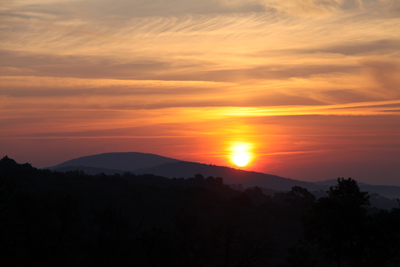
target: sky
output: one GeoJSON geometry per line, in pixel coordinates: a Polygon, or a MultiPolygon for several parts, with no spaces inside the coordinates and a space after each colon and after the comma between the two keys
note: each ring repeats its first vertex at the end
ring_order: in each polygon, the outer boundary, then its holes
{"type": "Polygon", "coordinates": [[[108,152],[138,152],[153,153],[178,159],[238,168],[233,161],[234,154],[243,150],[249,157],[249,164],[241,168],[306,181],[319,181],[344,177],[371,184],[400,185],[400,0],[93,0],[0,0],[0,157],[7,155],[20,163],[28,162],[39,168],[52,166],[73,158],[108,152]]]}

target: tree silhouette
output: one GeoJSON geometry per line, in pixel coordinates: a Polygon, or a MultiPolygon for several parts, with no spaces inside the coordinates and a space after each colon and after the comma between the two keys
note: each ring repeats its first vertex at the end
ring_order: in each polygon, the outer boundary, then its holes
{"type": "Polygon", "coordinates": [[[358,266],[364,262],[364,247],[362,243],[363,235],[365,232],[365,223],[367,219],[367,211],[366,207],[370,205],[368,193],[360,191],[356,181],[350,178],[346,179],[342,178],[338,178],[338,184],[330,188],[327,192],[329,196],[321,198],[311,206],[304,218],[305,236],[306,240],[316,245],[321,254],[331,261],[335,261],[338,267],[342,266],[343,262],[347,262],[352,266],[358,266]]]}
{"type": "Polygon", "coordinates": [[[286,195],[284,202],[293,205],[303,205],[308,202],[314,202],[316,199],[314,195],[309,192],[306,188],[303,188],[298,186],[294,186],[286,195]]]}

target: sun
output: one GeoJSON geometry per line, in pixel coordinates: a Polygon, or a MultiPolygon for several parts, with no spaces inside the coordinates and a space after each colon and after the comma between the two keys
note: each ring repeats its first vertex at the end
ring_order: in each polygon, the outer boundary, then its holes
{"type": "Polygon", "coordinates": [[[255,157],[253,151],[252,153],[253,148],[253,144],[248,142],[232,142],[229,147],[229,154],[230,162],[235,165],[239,167],[244,167],[253,162],[254,158],[255,157]]]}
{"type": "Polygon", "coordinates": [[[241,151],[243,152],[238,152],[235,154],[233,159],[235,164],[239,167],[243,167],[247,165],[249,161],[249,155],[245,152],[241,151]]]}

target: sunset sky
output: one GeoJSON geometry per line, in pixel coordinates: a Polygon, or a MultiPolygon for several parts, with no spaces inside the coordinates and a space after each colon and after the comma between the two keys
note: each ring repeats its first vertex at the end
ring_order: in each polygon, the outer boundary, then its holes
{"type": "Polygon", "coordinates": [[[233,154],[244,149],[250,156],[250,163],[242,168],[300,180],[313,181],[351,177],[358,181],[374,184],[400,185],[400,0],[59,0],[0,0],[0,157],[7,155],[21,163],[28,162],[39,168],[52,166],[73,158],[107,152],[146,152],[189,161],[234,167],[233,154]]]}

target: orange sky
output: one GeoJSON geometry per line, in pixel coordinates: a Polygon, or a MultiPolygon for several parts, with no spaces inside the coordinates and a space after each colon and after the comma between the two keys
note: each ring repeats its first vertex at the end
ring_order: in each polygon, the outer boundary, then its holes
{"type": "Polygon", "coordinates": [[[107,152],[134,151],[152,153],[179,159],[233,167],[232,157],[235,145],[245,146],[252,157],[247,169],[303,180],[312,181],[349,177],[367,183],[400,185],[400,1],[395,0],[145,0],[16,0],[0,1],[0,157],[7,155],[22,163],[29,162],[38,167],[51,166],[76,157],[107,152]]]}

